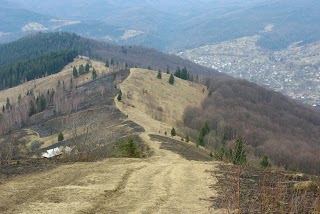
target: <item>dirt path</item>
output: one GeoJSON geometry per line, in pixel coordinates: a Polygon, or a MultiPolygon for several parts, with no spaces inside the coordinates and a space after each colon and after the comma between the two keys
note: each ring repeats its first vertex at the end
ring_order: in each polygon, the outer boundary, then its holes
{"type": "Polygon", "coordinates": [[[0,185],[0,213],[7,213],[120,213],[220,213],[209,209],[211,203],[206,200],[215,193],[208,187],[215,182],[206,170],[212,170],[212,162],[187,161],[178,155],[166,150],[160,150],[158,142],[149,140],[149,136],[145,132],[141,136],[155,152],[154,156],[147,159],[108,159],[95,163],[80,163],[62,166],[48,172],[14,178],[10,181],[0,185]]]}
{"type": "MultiPolygon", "coordinates": [[[[138,115],[142,112],[125,112],[129,118],[145,128],[146,132],[142,133],[141,137],[150,147],[154,152],[154,156],[144,159],[107,159],[103,161],[92,163],[78,163],[62,166],[46,172],[17,177],[0,184],[0,213],[23,213],[27,214],[32,213],[58,214],[66,213],[70,214],[121,213],[221,213],[220,210],[209,209],[211,203],[207,200],[216,193],[209,186],[215,184],[216,181],[207,170],[213,171],[215,162],[189,161],[179,155],[164,149],[160,149],[160,142],[150,139],[149,134],[157,133],[160,127],[164,129],[168,128],[165,124],[152,120],[145,116],[138,115]]],[[[123,111],[122,106],[117,106],[123,111]]]]}

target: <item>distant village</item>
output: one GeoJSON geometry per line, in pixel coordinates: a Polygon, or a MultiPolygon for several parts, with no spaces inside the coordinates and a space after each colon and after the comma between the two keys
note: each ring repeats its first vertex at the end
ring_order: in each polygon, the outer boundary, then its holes
{"type": "Polygon", "coordinates": [[[311,105],[320,108],[320,44],[315,44],[307,46],[300,46],[297,44],[281,51],[273,52],[262,49],[255,45],[259,36],[246,37],[231,41],[221,43],[214,45],[209,45],[194,49],[178,53],[178,55],[188,59],[194,62],[217,70],[228,74],[236,78],[242,78],[282,93],[295,99],[311,105]]]}

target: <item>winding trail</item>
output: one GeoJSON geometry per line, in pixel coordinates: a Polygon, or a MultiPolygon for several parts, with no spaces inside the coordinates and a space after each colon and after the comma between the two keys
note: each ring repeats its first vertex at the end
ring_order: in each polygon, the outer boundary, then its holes
{"type": "Polygon", "coordinates": [[[216,194],[210,186],[214,185],[216,181],[208,171],[214,170],[216,162],[190,161],[170,151],[160,148],[161,143],[150,139],[149,134],[155,134],[159,127],[168,128],[165,124],[151,120],[137,111],[124,110],[119,102],[115,102],[119,109],[128,115],[129,119],[144,127],[146,131],[139,136],[154,152],[153,156],[143,159],[113,158],[93,163],[78,163],[61,166],[49,171],[17,177],[0,185],[0,213],[32,213],[61,214],[66,213],[71,214],[142,213],[222,213],[222,211],[211,208],[209,198],[216,194]]]}

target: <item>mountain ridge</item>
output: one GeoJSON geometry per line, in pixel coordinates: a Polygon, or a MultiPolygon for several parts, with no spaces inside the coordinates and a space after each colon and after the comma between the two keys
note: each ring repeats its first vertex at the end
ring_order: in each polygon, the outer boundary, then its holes
{"type": "Polygon", "coordinates": [[[149,1],[117,2],[109,0],[102,3],[98,0],[90,2],[84,1],[73,1],[67,9],[64,4],[48,1],[44,2],[38,1],[31,1],[27,4],[23,4],[23,1],[15,1],[17,5],[21,3],[21,7],[42,14],[49,14],[63,20],[85,21],[92,20],[89,25],[96,26],[90,28],[85,25],[79,24],[69,28],[66,26],[60,30],[67,31],[72,31],[85,36],[97,39],[111,38],[112,42],[125,45],[131,44],[149,46],[167,52],[176,52],[209,44],[215,44],[220,42],[258,34],[262,37],[257,43],[262,47],[274,50],[282,49],[296,42],[303,41],[307,44],[320,40],[320,31],[317,25],[320,19],[318,12],[320,8],[319,2],[311,0],[285,1],[275,0],[271,1],[257,0],[244,3],[240,1],[225,2],[220,0],[196,2],[191,0],[184,4],[178,1],[164,1],[157,3],[149,1]],[[142,31],[143,34],[124,40],[119,35],[129,30],[142,31]],[[265,31],[266,26],[273,26],[272,30],[265,31]],[[106,26],[102,28],[98,26],[106,26]]]}

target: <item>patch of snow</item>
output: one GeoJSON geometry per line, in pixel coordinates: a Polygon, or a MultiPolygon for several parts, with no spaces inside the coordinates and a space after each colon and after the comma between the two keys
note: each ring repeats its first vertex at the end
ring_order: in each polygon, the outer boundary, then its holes
{"type": "Polygon", "coordinates": [[[264,27],[264,32],[270,32],[274,29],[274,25],[273,24],[269,24],[264,27]]]}
{"type": "Polygon", "coordinates": [[[2,36],[6,36],[11,34],[8,32],[1,32],[0,30],[0,37],[2,36]]]}
{"type": "Polygon", "coordinates": [[[122,40],[126,40],[130,38],[135,37],[139,35],[144,34],[144,33],[143,31],[131,30],[126,30],[122,36],[121,37],[122,40]]]}
{"type": "Polygon", "coordinates": [[[52,23],[55,25],[51,27],[53,30],[63,26],[65,26],[79,24],[81,23],[81,21],[69,20],[63,20],[55,19],[51,19],[48,21],[52,23]]]}
{"type": "Polygon", "coordinates": [[[27,24],[20,29],[24,32],[31,31],[44,31],[48,30],[48,28],[41,24],[36,22],[31,22],[27,24]]]}
{"type": "Polygon", "coordinates": [[[113,41],[113,38],[111,36],[107,35],[104,37],[103,38],[104,40],[109,41],[113,41]]]}

